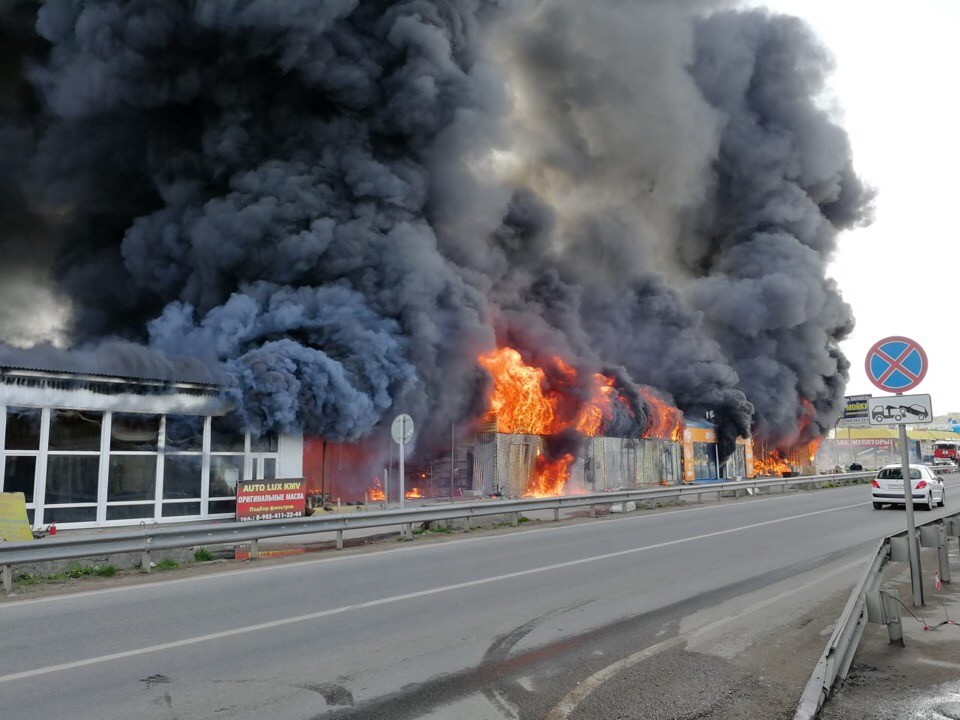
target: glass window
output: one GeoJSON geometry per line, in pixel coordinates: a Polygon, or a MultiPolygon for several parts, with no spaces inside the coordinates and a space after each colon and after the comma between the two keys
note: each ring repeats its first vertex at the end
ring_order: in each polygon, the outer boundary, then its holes
{"type": "Polygon", "coordinates": [[[109,460],[108,481],[108,501],[139,500],[152,500],[155,495],[157,456],[153,455],[112,455],[109,460]]]}
{"type": "Polygon", "coordinates": [[[264,466],[264,479],[275,479],[277,476],[277,463],[275,458],[266,458],[263,460],[264,466]]]}
{"type": "MultiPolygon", "coordinates": [[[[878,475],[878,479],[892,479],[903,480],[902,473],[900,466],[895,468],[882,469],[878,475]]],[[[910,468],[910,479],[920,479],[921,475],[920,470],[916,468],[910,468]]]]}
{"type": "Polygon", "coordinates": [[[40,439],[41,409],[28,408],[7,408],[5,448],[9,450],[38,450],[40,439]]]}
{"type": "Polygon", "coordinates": [[[81,507],[77,508],[63,507],[51,507],[47,506],[44,511],[44,522],[49,523],[88,522],[95,522],[97,518],[97,507],[81,507]]]}
{"type": "Polygon", "coordinates": [[[66,503],[97,503],[97,497],[99,466],[99,456],[62,456],[52,455],[48,457],[45,501],[47,505],[66,503]]]}
{"type": "Polygon", "coordinates": [[[111,436],[110,449],[114,451],[146,451],[157,452],[158,444],[160,421],[160,415],[152,415],[129,413],[114,413],[111,425],[111,436]]]}
{"type": "Polygon", "coordinates": [[[229,500],[209,501],[209,514],[222,514],[226,513],[235,514],[236,510],[236,504],[235,500],[229,500]]]}
{"type": "Polygon", "coordinates": [[[169,450],[182,451],[202,451],[204,416],[167,415],[166,419],[165,440],[165,447],[169,450]]]}
{"type": "Polygon", "coordinates": [[[23,492],[27,503],[33,502],[35,470],[37,460],[35,456],[20,457],[16,456],[7,456],[5,466],[3,492],[11,493],[16,492],[23,492]]]}
{"type": "Polygon", "coordinates": [[[211,424],[211,451],[216,452],[245,452],[245,436],[235,415],[219,417],[213,417],[211,424]]]}
{"type": "Polygon", "coordinates": [[[251,434],[251,439],[252,451],[257,452],[278,452],[278,436],[275,434],[267,434],[260,437],[251,434]]]}
{"type": "MultiPolygon", "coordinates": [[[[202,481],[202,458],[198,456],[190,456],[166,455],[164,463],[164,472],[163,495],[164,499],[200,498],[202,481]]],[[[200,514],[198,509],[196,514],[200,514]]]]}
{"type": "Polygon", "coordinates": [[[162,507],[162,517],[200,516],[201,511],[200,502],[177,502],[173,503],[165,503],[162,507]]]}
{"type": "Polygon", "coordinates": [[[240,455],[231,455],[229,456],[210,456],[210,478],[209,497],[230,497],[235,496],[237,482],[243,478],[244,456],[240,455]]]}
{"type": "Polygon", "coordinates": [[[106,510],[106,519],[111,520],[134,519],[149,519],[154,517],[154,504],[141,504],[139,505],[124,505],[108,506],[106,510]]]}
{"type": "Polygon", "coordinates": [[[54,410],[51,414],[49,449],[55,451],[99,451],[102,421],[102,413],[96,412],[85,412],[70,410],[54,410]]]}

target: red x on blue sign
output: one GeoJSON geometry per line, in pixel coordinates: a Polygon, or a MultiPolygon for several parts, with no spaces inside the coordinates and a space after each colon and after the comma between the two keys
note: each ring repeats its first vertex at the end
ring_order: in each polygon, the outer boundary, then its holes
{"type": "Polygon", "coordinates": [[[908,338],[900,336],[892,336],[879,341],[867,353],[865,367],[868,378],[876,387],[887,392],[900,393],[913,389],[923,380],[928,368],[927,355],[918,343],[908,338]]]}

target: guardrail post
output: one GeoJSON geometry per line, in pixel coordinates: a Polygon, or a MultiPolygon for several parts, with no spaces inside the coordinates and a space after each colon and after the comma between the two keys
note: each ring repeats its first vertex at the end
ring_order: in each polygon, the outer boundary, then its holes
{"type": "Polygon", "coordinates": [[[402,528],[402,532],[401,537],[404,539],[412,539],[413,534],[412,527],[412,523],[404,523],[402,528]]]}
{"type": "Polygon", "coordinates": [[[519,514],[518,512],[514,512],[510,514],[511,524],[511,525],[515,527],[518,526],[519,522],[519,514]]]}
{"type": "Polygon", "coordinates": [[[554,522],[558,522],[560,518],[560,508],[558,507],[553,509],[554,517],[554,522]]]}
{"type": "Polygon", "coordinates": [[[900,606],[896,595],[887,590],[880,589],[880,595],[884,614],[888,631],[890,644],[904,647],[903,632],[901,618],[900,606]]]}
{"type": "Polygon", "coordinates": [[[336,530],[336,550],[342,550],[344,546],[343,530],[336,530]]]}
{"type": "Polygon", "coordinates": [[[939,538],[938,549],[939,570],[941,582],[948,584],[951,583],[951,579],[949,562],[948,541],[946,527],[942,524],[938,524],[938,531],[939,538]]]}
{"type": "Polygon", "coordinates": [[[2,579],[4,590],[8,593],[13,593],[13,577],[12,568],[9,564],[2,567],[2,579]]]}
{"type": "Polygon", "coordinates": [[[464,519],[464,531],[465,531],[469,532],[472,528],[472,520],[471,516],[466,516],[464,519]]]}
{"type": "Polygon", "coordinates": [[[151,570],[151,554],[149,550],[144,550],[141,554],[141,559],[140,563],[142,571],[149,573],[151,570]]]}
{"type": "Polygon", "coordinates": [[[258,559],[259,555],[259,541],[255,539],[250,542],[249,559],[254,560],[258,559]]]}

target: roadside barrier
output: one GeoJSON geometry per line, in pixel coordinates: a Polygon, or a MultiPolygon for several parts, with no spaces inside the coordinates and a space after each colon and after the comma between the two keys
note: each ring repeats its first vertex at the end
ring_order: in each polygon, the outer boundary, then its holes
{"type": "Polygon", "coordinates": [[[12,592],[13,567],[21,564],[63,560],[122,553],[141,553],[141,568],[149,571],[152,552],[208,545],[250,543],[250,559],[258,558],[258,544],[261,540],[307,534],[336,532],[336,547],[342,550],[344,530],[402,526],[402,536],[411,537],[414,523],[464,519],[468,528],[471,518],[508,514],[513,525],[518,525],[521,512],[554,510],[554,521],[559,520],[561,509],[576,507],[593,507],[595,513],[599,508],[629,502],[640,502],[696,496],[699,502],[704,495],[731,493],[737,496],[753,493],[785,492],[789,488],[814,488],[826,483],[854,482],[874,477],[872,472],[765,479],[760,478],[705,485],[696,484],[544,498],[493,500],[449,505],[306,517],[291,519],[238,522],[211,522],[172,526],[151,525],[124,531],[74,537],[62,534],[30,542],[0,542],[0,564],[5,591],[12,592]]]}
{"type": "MultiPolygon", "coordinates": [[[[814,720],[826,701],[846,678],[867,623],[886,624],[891,644],[903,646],[903,637],[899,598],[896,593],[881,588],[884,567],[891,562],[908,562],[908,537],[905,531],[883,538],[861,579],[854,588],[829,640],[800,698],[793,720],[814,720]]],[[[918,526],[915,541],[919,541],[921,547],[938,549],[939,581],[949,583],[951,579],[947,544],[949,537],[960,537],[960,512],[946,517],[935,519],[918,526]]]]}

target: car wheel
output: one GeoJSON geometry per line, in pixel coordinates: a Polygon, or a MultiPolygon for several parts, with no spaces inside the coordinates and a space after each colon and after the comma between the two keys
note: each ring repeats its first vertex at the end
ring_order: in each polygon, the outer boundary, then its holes
{"type": "Polygon", "coordinates": [[[927,511],[931,511],[934,506],[932,497],[932,493],[928,493],[925,503],[921,503],[921,509],[927,511]]]}
{"type": "Polygon", "coordinates": [[[873,508],[876,510],[881,510],[883,507],[883,503],[877,502],[873,502],[873,508]]]}
{"type": "Polygon", "coordinates": [[[938,502],[939,507],[944,507],[945,505],[945,500],[946,498],[945,493],[945,489],[943,489],[941,494],[941,498],[939,504],[938,502]]]}

